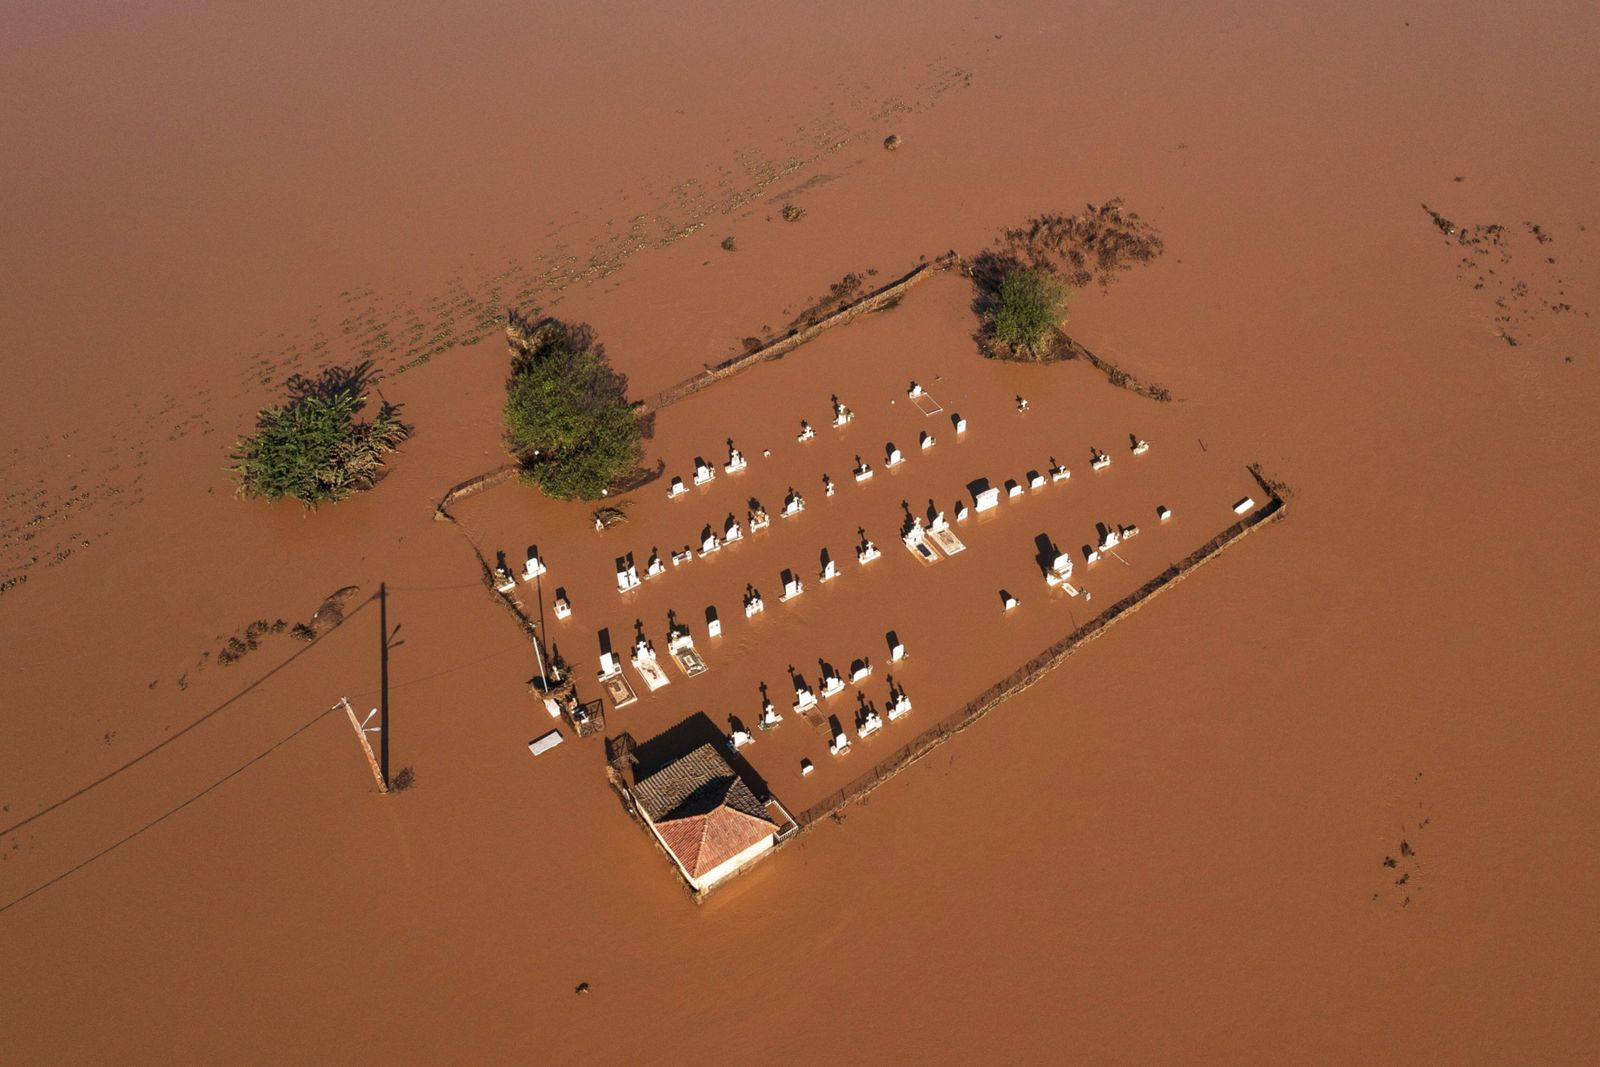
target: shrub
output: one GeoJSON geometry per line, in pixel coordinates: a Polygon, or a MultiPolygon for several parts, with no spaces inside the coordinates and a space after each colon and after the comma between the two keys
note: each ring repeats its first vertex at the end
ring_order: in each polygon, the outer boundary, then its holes
{"type": "Polygon", "coordinates": [[[798,221],[804,217],[806,212],[804,208],[792,203],[785,203],[782,207],[781,213],[784,220],[790,222],[794,222],[798,221]]]}
{"type": "Polygon", "coordinates": [[[371,423],[357,423],[356,416],[367,403],[363,390],[369,364],[352,369],[332,368],[316,381],[299,377],[289,380],[290,398],[285,405],[263,409],[258,415],[256,433],[235,443],[231,472],[239,495],[275,501],[288,496],[311,508],[325,501],[336,501],[375,485],[382,474],[384,458],[409,436],[410,428],[400,421],[398,406],[384,402],[371,423]]]}
{"type": "Polygon", "coordinates": [[[1067,291],[1053,273],[1044,268],[1020,268],[1010,272],[1001,279],[991,316],[994,339],[1013,348],[1039,352],[1063,316],[1067,291]]]}
{"type": "Polygon", "coordinates": [[[721,248],[726,251],[731,252],[736,251],[737,248],[735,238],[731,236],[726,236],[721,243],[721,248]]]}
{"type": "Polygon", "coordinates": [[[552,498],[595,500],[632,471],[640,460],[640,432],[626,397],[626,378],[611,369],[602,349],[587,332],[549,319],[534,326],[514,317],[510,328],[514,355],[504,414],[507,446],[523,466],[523,477],[552,498]]]}

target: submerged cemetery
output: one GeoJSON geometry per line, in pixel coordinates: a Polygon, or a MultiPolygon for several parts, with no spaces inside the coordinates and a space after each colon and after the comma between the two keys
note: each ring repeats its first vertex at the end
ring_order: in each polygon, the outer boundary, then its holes
{"type": "MultiPolygon", "coordinates": [[[[657,411],[644,456],[661,474],[607,502],[616,513],[603,517],[592,503],[552,500],[511,481],[451,502],[450,513],[484,560],[495,560],[495,596],[531,639],[528,731],[543,759],[591,759],[698,895],[996,706],[1012,690],[1268,517],[1282,502],[1247,466],[1250,458],[1210,444],[1185,410],[1116,386],[1087,360],[1030,365],[978,359],[962,332],[964,287],[951,275],[930,280],[897,309],[824,334],[782,361],[762,362],[657,411]],[[645,770],[633,754],[672,748],[658,739],[687,736],[693,743],[645,770]],[[552,728],[595,741],[558,748],[544,739],[552,728]]],[[[1103,714],[1092,693],[1059,714],[1103,714]]],[[[999,715],[993,729],[1026,728],[999,715]]]]}

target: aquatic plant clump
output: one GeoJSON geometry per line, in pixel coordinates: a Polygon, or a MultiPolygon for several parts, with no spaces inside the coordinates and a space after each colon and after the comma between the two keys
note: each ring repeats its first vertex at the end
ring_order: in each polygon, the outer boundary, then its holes
{"type": "Polygon", "coordinates": [[[385,458],[410,436],[411,429],[399,419],[399,406],[384,402],[370,424],[355,421],[367,399],[361,391],[361,374],[345,375],[344,384],[324,389],[308,388],[316,383],[291,381],[291,399],[285,405],[263,409],[258,416],[256,433],[236,442],[230,470],[239,496],[274,501],[290,496],[308,507],[341,500],[354,493],[372,488],[382,476],[385,458]]]}
{"type": "Polygon", "coordinates": [[[600,498],[634,471],[641,456],[639,425],[626,395],[627,378],[612,369],[603,351],[586,328],[569,326],[550,318],[533,324],[512,312],[507,330],[514,357],[503,411],[507,447],[518,460],[523,479],[554,498],[591,500],[600,498]]]}

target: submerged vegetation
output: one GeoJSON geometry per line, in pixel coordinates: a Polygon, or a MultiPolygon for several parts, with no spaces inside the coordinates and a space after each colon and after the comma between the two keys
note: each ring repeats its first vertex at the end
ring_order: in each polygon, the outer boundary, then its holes
{"type": "Polygon", "coordinates": [[[1056,270],[1066,285],[1077,290],[1095,284],[1107,290],[1118,275],[1140,264],[1151,262],[1164,252],[1164,243],[1154,229],[1134,212],[1124,210],[1120,197],[1097,206],[1090,204],[1078,215],[1046,214],[1030,220],[1026,226],[1007,230],[1001,238],[1002,250],[1024,265],[1056,270]]]}
{"type": "Polygon", "coordinates": [[[627,521],[627,509],[632,501],[622,501],[615,505],[608,505],[597,508],[593,513],[597,529],[608,529],[622,524],[627,521]]]}
{"type": "Polygon", "coordinates": [[[289,622],[281,618],[269,622],[264,619],[256,620],[247,625],[242,631],[229,637],[215,655],[215,662],[221,666],[229,666],[260,646],[262,638],[270,634],[279,634],[289,627],[289,622]]]}
{"type": "Polygon", "coordinates": [[[1151,262],[1165,250],[1160,236],[1134,212],[1126,211],[1118,198],[1075,215],[1045,214],[1030,220],[1026,225],[1006,230],[993,247],[972,258],[970,272],[975,288],[973,308],[980,320],[976,339],[985,355],[994,358],[1041,360],[1073,357],[1060,328],[1068,292],[1097,284],[1105,291],[1118,276],[1137,264],[1151,262]]]}
{"type": "Polygon", "coordinates": [[[507,333],[513,357],[503,414],[508,448],[520,464],[523,479],[554,498],[594,500],[620,485],[635,469],[641,456],[640,429],[626,396],[627,378],[612,369],[603,350],[587,327],[568,325],[550,317],[534,322],[512,311],[508,316],[507,333]]]}
{"type": "Polygon", "coordinates": [[[382,476],[384,459],[408,437],[412,429],[399,420],[399,407],[384,401],[371,423],[356,422],[356,416],[365,406],[371,363],[363,363],[352,368],[330,367],[315,379],[297,375],[288,380],[289,399],[285,404],[260,410],[255,434],[235,442],[231,471],[239,495],[275,501],[290,496],[308,507],[339,501],[353,493],[371,488],[382,476]]]}

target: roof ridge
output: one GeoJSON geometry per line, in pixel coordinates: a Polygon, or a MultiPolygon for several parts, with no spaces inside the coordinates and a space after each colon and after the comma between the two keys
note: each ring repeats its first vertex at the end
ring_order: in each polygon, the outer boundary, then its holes
{"type": "Polygon", "coordinates": [[[738,815],[743,818],[769,827],[777,825],[771,819],[765,816],[759,816],[730,805],[724,805],[705,816],[707,817],[719,810],[738,815]]]}

